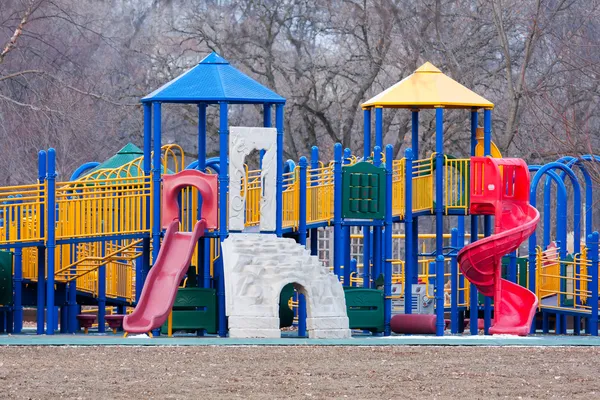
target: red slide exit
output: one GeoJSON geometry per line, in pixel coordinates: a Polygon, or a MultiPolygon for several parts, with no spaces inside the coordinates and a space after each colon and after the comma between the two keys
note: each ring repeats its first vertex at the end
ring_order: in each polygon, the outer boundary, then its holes
{"type": "Polygon", "coordinates": [[[132,314],[126,316],[123,321],[123,329],[129,333],[145,333],[158,328],[165,322],[173,306],[179,286],[189,266],[198,239],[204,235],[205,229],[215,229],[217,225],[217,176],[205,174],[195,170],[186,170],[176,174],[163,176],[162,225],[166,230],[159,254],[145,281],[143,289],[135,309],[132,314]],[[201,220],[196,223],[192,232],[179,232],[179,207],[176,199],[181,189],[187,186],[192,186],[198,189],[202,196],[201,220]]]}
{"type": "Polygon", "coordinates": [[[512,334],[524,336],[528,334],[538,305],[538,300],[534,293],[523,287],[501,278],[501,260],[503,256],[513,251],[535,231],[540,216],[538,211],[529,204],[529,174],[526,163],[519,159],[493,159],[489,157],[471,157],[471,186],[470,211],[472,215],[495,215],[495,234],[465,246],[458,254],[458,261],[463,274],[484,296],[494,296],[494,319],[490,330],[490,334],[512,334]]]}

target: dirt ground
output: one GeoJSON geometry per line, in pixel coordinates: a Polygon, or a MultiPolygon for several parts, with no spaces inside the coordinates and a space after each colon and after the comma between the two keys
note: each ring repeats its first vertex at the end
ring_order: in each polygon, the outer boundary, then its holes
{"type": "Polygon", "coordinates": [[[322,398],[387,399],[397,398],[422,399],[552,398],[591,399],[600,398],[600,348],[568,347],[555,348],[509,347],[0,347],[0,398],[15,399],[42,399],[65,398],[97,399],[102,398],[135,399],[229,399],[233,398],[256,399],[322,398]]]}

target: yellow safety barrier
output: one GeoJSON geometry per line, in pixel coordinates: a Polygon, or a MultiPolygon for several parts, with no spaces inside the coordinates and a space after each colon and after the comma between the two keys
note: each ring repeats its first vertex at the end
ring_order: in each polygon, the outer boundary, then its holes
{"type": "Polygon", "coordinates": [[[392,211],[393,215],[398,216],[402,218],[405,216],[405,185],[406,173],[405,158],[393,161],[392,176],[392,211]]]}
{"type": "Polygon", "coordinates": [[[576,311],[587,313],[591,312],[591,306],[586,303],[591,296],[591,291],[589,287],[591,280],[591,275],[587,273],[591,265],[591,261],[587,259],[587,248],[583,248],[582,253],[573,255],[573,261],[561,260],[558,248],[551,248],[544,251],[539,246],[536,250],[536,294],[540,300],[538,309],[550,309],[576,311]]]}
{"type": "Polygon", "coordinates": [[[468,213],[470,204],[469,199],[470,186],[469,182],[469,178],[470,159],[452,159],[445,156],[445,177],[444,181],[445,187],[445,202],[446,214],[450,210],[461,210],[465,215],[468,213]]]}
{"type": "Polygon", "coordinates": [[[149,232],[149,224],[146,220],[147,202],[150,198],[151,188],[151,181],[149,177],[129,177],[123,178],[91,180],[84,183],[65,182],[56,184],[57,222],[56,239],[77,238],[118,234],[125,234],[149,232]]]}
{"type": "Polygon", "coordinates": [[[334,187],[333,183],[334,179],[332,163],[329,166],[312,169],[308,169],[307,174],[307,224],[322,222],[327,222],[331,221],[333,217],[334,199],[334,187]]]}
{"type": "Polygon", "coordinates": [[[428,210],[433,212],[434,175],[433,165],[434,167],[434,156],[427,159],[417,160],[413,161],[413,186],[412,191],[413,197],[412,201],[413,211],[421,211],[428,210]]]}
{"type": "Polygon", "coordinates": [[[296,167],[293,171],[283,174],[282,212],[282,227],[297,229],[299,220],[299,207],[300,209],[299,200],[299,167],[296,167]]]}
{"type": "Polygon", "coordinates": [[[25,243],[43,240],[45,237],[39,217],[41,214],[42,207],[45,207],[45,201],[46,184],[39,184],[4,187],[0,187],[0,217],[3,221],[0,231],[0,244],[9,243],[25,243]]]}

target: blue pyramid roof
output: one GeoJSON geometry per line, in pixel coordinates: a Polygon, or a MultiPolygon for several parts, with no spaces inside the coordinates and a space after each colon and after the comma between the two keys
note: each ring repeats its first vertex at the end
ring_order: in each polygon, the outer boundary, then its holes
{"type": "Polygon", "coordinates": [[[285,103],[285,99],[233,67],[217,53],[213,52],[207,56],[197,65],[143,98],[141,102],[152,102],[157,101],[171,103],[213,103],[224,101],[231,103],[285,103]]]}

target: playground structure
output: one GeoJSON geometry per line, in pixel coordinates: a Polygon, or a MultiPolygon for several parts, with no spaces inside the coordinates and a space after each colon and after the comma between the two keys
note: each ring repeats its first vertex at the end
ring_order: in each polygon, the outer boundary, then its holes
{"type": "Polygon", "coordinates": [[[137,307],[124,321],[125,330],[139,334],[168,324],[225,335],[230,334],[265,336],[280,334],[275,324],[282,289],[289,283],[297,288],[294,302],[299,335],[317,337],[327,328],[313,326],[317,306],[307,272],[322,273],[308,267],[305,274],[274,279],[265,305],[268,328],[254,332],[247,314],[235,312],[236,287],[229,287],[232,278],[220,244],[240,234],[295,238],[300,254],[307,243],[313,257],[319,253],[319,231],[333,231],[332,271],[346,287],[331,284],[330,289],[347,309],[347,318],[340,313],[340,304],[320,317],[332,320],[330,337],[339,337],[352,328],[390,334],[392,313],[407,316],[417,312],[416,301],[430,302],[436,335],[445,334],[445,313],[450,313],[450,332],[462,332],[461,320],[468,311],[470,334],[478,334],[478,320],[482,311],[485,332],[523,334],[536,331],[535,312],[542,315],[541,331],[548,332],[553,316],[556,333],[566,333],[568,315],[573,317],[574,333],[579,334],[583,319],[587,333],[598,335],[598,233],[592,233],[592,184],[584,163],[598,161],[595,157],[562,159],[538,168],[515,159],[488,158],[501,156],[491,139],[492,103],[449,78],[428,62],[414,73],[364,104],[364,160],[335,144],[333,161],[320,161],[318,148],[313,148],[310,160],[302,157],[297,164],[283,162],[283,111],[285,99],[250,79],[213,52],[191,70],[142,99],[144,110],[144,146],[141,154],[128,148],[119,153],[129,161],[114,165],[85,164],[67,182],[57,182],[55,150],[39,153],[39,180],[36,184],[0,188],[0,249],[11,250],[10,267],[0,268],[0,331],[21,332],[24,306],[37,306],[37,333],[76,332],[81,305],[97,305],[98,332],[104,332],[107,307],[117,307],[117,314],[126,314],[126,307],[137,307]],[[161,103],[198,104],[198,158],[187,168],[175,145],[161,147],[161,103]],[[385,107],[408,108],[412,114],[411,147],[400,160],[394,160],[391,146],[383,146],[383,113],[385,107]],[[471,113],[470,157],[458,158],[444,153],[443,123],[445,110],[466,109],[471,113]],[[263,104],[264,127],[228,127],[228,104],[263,104]],[[419,152],[419,111],[430,107],[436,110],[436,152],[428,157],[419,152]],[[529,253],[518,271],[516,249],[537,228],[537,186],[544,178],[543,245],[538,247],[536,235],[529,237],[529,253]],[[219,159],[206,159],[206,109],[211,104],[219,107],[219,159]],[[420,220],[435,216],[434,252],[420,251],[420,220]],[[567,178],[573,186],[574,255],[567,254],[567,178]],[[586,181],[585,218],[586,246],[581,248],[581,189],[573,166],[579,167],[586,181]],[[557,187],[557,247],[550,248],[552,183],[557,187]],[[254,148],[261,150],[261,168],[250,172],[243,159],[254,148]],[[198,313],[202,307],[206,311],[202,325],[186,325],[184,313],[198,313]],[[457,226],[449,235],[444,232],[444,218],[456,218],[457,226]],[[352,240],[360,241],[360,261],[352,258],[352,240]],[[397,240],[402,240],[404,255],[393,255],[397,240]],[[185,293],[199,301],[187,307],[182,299],[185,293]],[[479,240],[479,215],[483,216],[484,238],[479,240]],[[470,235],[465,234],[465,218],[470,218],[470,235]],[[156,290],[156,282],[166,281],[165,290],[156,290]],[[509,257],[504,275],[500,261],[509,257]],[[483,108],[483,131],[477,121],[483,108]],[[403,226],[404,235],[395,233],[395,226],[403,226]],[[414,291],[424,284],[424,297],[414,291]],[[375,128],[375,146],[371,145],[373,124],[375,128]],[[197,191],[210,181],[210,190],[197,191]],[[369,298],[366,308],[357,299],[369,298]],[[185,278],[187,288],[176,290],[185,278]],[[534,173],[530,186],[527,168],[534,173]],[[492,235],[492,214],[497,228],[492,235]],[[275,129],[271,126],[275,107],[275,129]]]}

